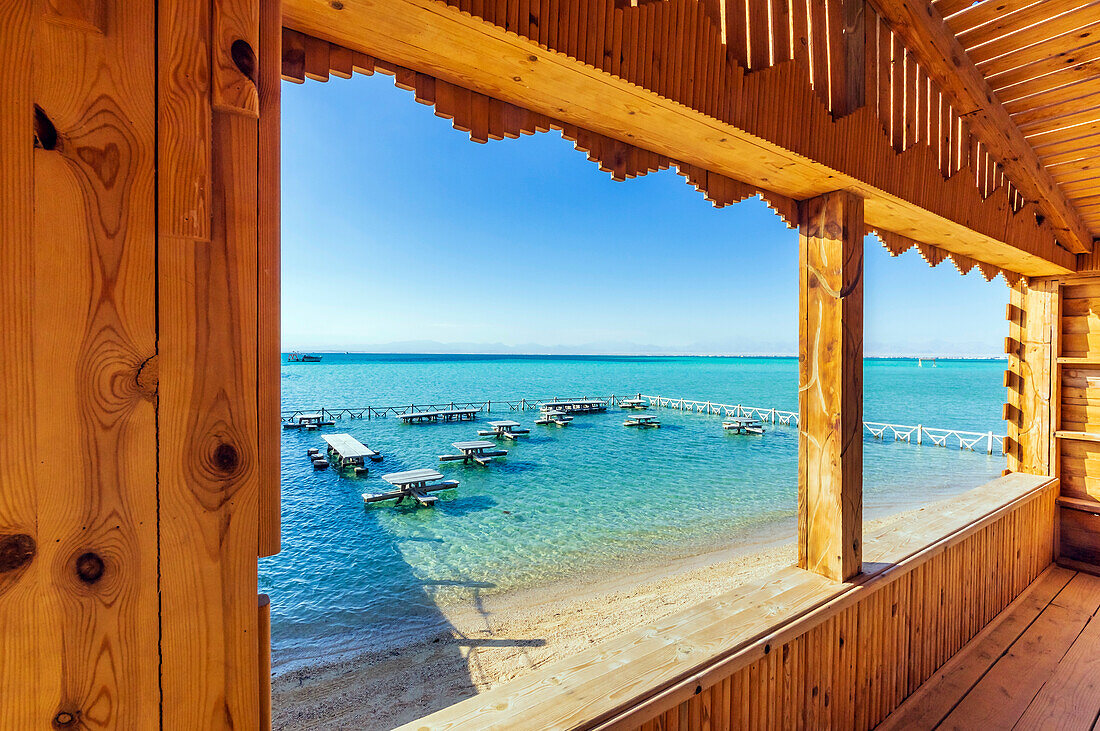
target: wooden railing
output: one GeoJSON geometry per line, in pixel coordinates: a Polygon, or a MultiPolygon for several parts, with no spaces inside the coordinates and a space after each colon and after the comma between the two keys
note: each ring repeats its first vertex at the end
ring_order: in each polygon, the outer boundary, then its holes
{"type": "Polygon", "coordinates": [[[938,505],[925,519],[888,527],[865,537],[864,573],[849,583],[837,583],[794,567],[611,640],[407,725],[405,729],[612,729],[703,728],[705,718],[714,728],[792,726],[872,729],[1030,584],[1053,561],[1053,524],[1058,483],[1055,479],[1013,473],[938,505]]]}

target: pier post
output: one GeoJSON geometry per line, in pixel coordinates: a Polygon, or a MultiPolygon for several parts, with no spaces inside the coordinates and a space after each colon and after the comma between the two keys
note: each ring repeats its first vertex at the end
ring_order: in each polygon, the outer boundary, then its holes
{"type": "Polygon", "coordinates": [[[917,430],[917,444],[920,445],[922,444],[923,436],[923,426],[918,423],[917,430]]]}
{"type": "Polygon", "coordinates": [[[800,202],[799,311],[799,465],[798,524],[799,566],[842,582],[861,572],[862,559],[863,276],[864,200],[849,192],[837,191],[800,202]]]}
{"type": "Polygon", "coordinates": [[[993,454],[993,434],[990,430],[987,437],[987,454],[993,454]]]}

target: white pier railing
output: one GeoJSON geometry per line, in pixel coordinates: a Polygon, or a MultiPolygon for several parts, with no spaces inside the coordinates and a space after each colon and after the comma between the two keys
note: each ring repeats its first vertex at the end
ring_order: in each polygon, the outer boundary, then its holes
{"type": "MultiPolygon", "coordinates": [[[[900,441],[918,445],[929,444],[942,447],[956,447],[965,450],[1004,454],[1004,436],[988,432],[975,432],[915,425],[903,425],[874,422],[864,422],[864,429],[875,439],[886,441],[900,441]]],[[[789,426],[798,426],[798,412],[737,404],[730,404],[639,394],[639,398],[646,399],[651,406],[722,416],[742,416],[758,418],[768,423],[789,426]]]]}
{"type": "MultiPolygon", "coordinates": [[[[282,420],[290,420],[303,413],[320,413],[327,419],[336,420],[375,419],[406,414],[417,411],[463,408],[472,408],[484,413],[537,410],[545,403],[555,401],[560,397],[543,397],[505,400],[459,401],[389,406],[364,406],[347,408],[318,407],[282,410],[282,420]]],[[[864,428],[873,439],[945,447],[1004,454],[1004,436],[988,432],[976,432],[929,427],[922,425],[904,425],[864,421],[864,428]]],[[[797,427],[799,413],[771,408],[639,394],[624,396],[584,396],[585,399],[602,401],[611,408],[626,398],[647,399],[648,405],[704,414],[753,417],[775,425],[797,427]]]]}

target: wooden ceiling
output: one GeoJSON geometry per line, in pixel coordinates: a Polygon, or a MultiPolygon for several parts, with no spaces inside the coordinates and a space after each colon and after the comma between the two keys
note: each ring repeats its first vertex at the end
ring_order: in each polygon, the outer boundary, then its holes
{"type": "Polygon", "coordinates": [[[1093,237],[1100,237],[1100,0],[985,0],[975,3],[970,0],[935,0],[933,5],[945,19],[948,26],[1066,198],[1074,206],[1093,237]]]}
{"type": "Polygon", "coordinates": [[[1007,278],[1054,275],[1093,265],[1100,226],[1100,43],[1100,0],[938,0],[647,0],[283,0],[284,27],[293,32],[284,53],[284,76],[295,80],[350,75],[368,57],[478,142],[509,135],[518,110],[541,122],[532,128],[557,127],[619,178],[646,173],[651,158],[771,194],[770,200],[801,199],[844,188],[866,198],[868,226],[881,234],[892,252],[917,245],[933,265],[949,256],[964,273],[976,265],[1004,270],[1007,278]]]}

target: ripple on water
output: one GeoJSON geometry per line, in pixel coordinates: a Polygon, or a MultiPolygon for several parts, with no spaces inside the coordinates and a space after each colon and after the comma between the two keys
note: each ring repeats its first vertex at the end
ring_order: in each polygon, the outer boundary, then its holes
{"type": "MultiPolygon", "coordinates": [[[[509,456],[487,468],[446,463],[439,470],[462,483],[431,510],[385,504],[364,507],[359,494],[382,489],[381,473],[434,465],[452,442],[474,436],[478,424],[405,425],[394,419],[340,421],[334,431],[346,431],[386,455],[383,463],[370,465],[370,477],[340,477],[333,470],[314,471],[304,455],[308,447],[323,446],[318,432],[283,433],[283,551],[261,562],[261,584],[273,597],[273,637],[281,660],[348,647],[369,635],[375,646],[447,627],[440,605],[472,601],[485,594],[626,571],[638,563],[681,556],[736,542],[770,524],[788,526],[796,511],[797,431],[786,427],[770,427],[764,436],[726,434],[718,417],[660,410],[661,430],[625,429],[621,410],[606,413],[580,416],[568,428],[533,426],[534,413],[508,414],[532,428],[532,437],[504,444],[509,456]]],[[[955,450],[868,441],[865,445],[865,506],[870,510],[903,509],[942,498],[988,481],[1003,469],[1002,458],[955,450]]],[[[300,406],[322,401],[303,398],[303,390],[332,393],[349,377],[339,366],[327,366],[336,376],[318,370],[311,384],[289,372],[284,387],[300,406]]],[[[594,393],[598,389],[559,386],[546,393],[594,393]]],[[[352,405],[354,393],[338,401],[352,405]]]]}

